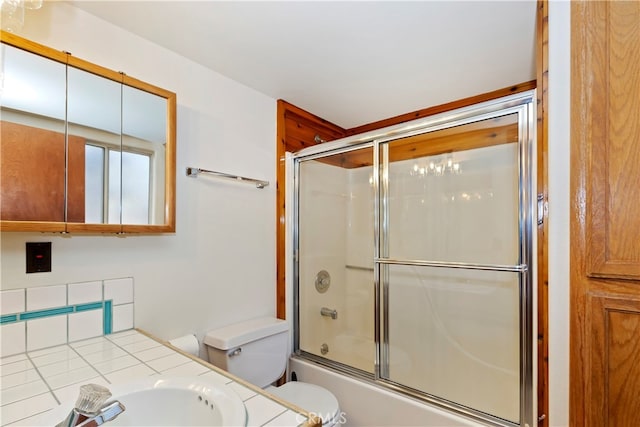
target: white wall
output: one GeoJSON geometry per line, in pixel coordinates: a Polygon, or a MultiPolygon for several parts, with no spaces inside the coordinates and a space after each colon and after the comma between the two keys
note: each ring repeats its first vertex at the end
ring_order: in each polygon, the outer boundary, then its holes
{"type": "Polygon", "coordinates": [[[52,234],[5,232],[1,234],[1,290],[78,282],[117,277],[133,277],[135,281],[136,326],[167,339],[193,331],[200,336],[209,329],[231,322],[275,313],[275,142],[276,104],[274,100],[209,70],[195,63],[62,2],[46,2],[41,10],[28,12],[20,35],[56,49],[70,51],[73,55],[127,74],[177,93],[177,225],[175,234],[125,237],[75,235],[68,237],[52,234]],[[25,274],[25,245],[26,241],[52,241],[52,273],[25,274]],[[268,180],[273,184],[262,191],[251,186],[215,180],[204,176],[196,179],[185,177],[186,166],[200,167],[268,180]]]}
{"type": "Polygon", "coordinates": [[[549,286],[549,420],[551,426],[569,426],[568,412],[569,402],[568,390],[569,384],[569,203],[569,195],[570,76],[570,1],[549,1],[549,105],[548,118],[549,130],[548,153],[549,175],[549,286]]]}

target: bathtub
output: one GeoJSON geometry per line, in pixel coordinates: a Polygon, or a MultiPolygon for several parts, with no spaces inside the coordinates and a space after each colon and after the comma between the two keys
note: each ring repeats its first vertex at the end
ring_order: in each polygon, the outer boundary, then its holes
{"type": "Polygon", "coordinates": [[[289,368],[290,372],[295,372],[298,380],[319,385],[331,391],[337,397],[342,413],[341,417],[345,426],[406,426],[439,427],[484,426],[486,425],[428,404],[382,388],[364,381],[338,373],[293,355],[290,359],[289,368]]]}

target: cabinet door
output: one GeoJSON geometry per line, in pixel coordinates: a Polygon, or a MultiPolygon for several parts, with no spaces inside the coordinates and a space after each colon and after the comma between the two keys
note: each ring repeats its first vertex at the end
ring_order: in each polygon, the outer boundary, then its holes
{"type": "Polygon", "coordinates": [[[578,18],[586,21],[577,28],[574,40],[580,43],[575,48],[574,55],[578,55],[574,64],[579,71],[573,75],[580,81],[580,98],[578,103],[573,103],[583,116],[579,118],[581,126],[571,128],[590,149],[585,172],[586,197],[587,257],[587,274],[596,277],[616,277],[640,279],[640,137],[640,1],[613,1],[609,2],[587,2],[583,5],[575,7],[578,18]]]}
{"type": "Polygon", "coordinates": [[[640,426],[640,303],[640,143],[640,1],[588,1],[572,2],[572,27],[571,210],[571,342],[570,417],[572,426],[640,426]]]}
{"type": "Polygon", "coordinates": [[[587,305],[590,318],[589,345],[591,349],[591,370],[596,374],[592,376],[587,397],[590,401],[585,407],[589,412],[587,416],[589,426],[625,426],[634,427],[640,425],[640,301],[627,296],[603,296],[595,294],[589,296],[587,305]]]}

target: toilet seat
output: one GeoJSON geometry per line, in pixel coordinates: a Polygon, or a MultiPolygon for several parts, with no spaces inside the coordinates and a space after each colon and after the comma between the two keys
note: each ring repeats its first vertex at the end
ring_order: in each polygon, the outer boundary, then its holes
{"type": "Polygon", "coordinates": [[[329,391],[316,385],[297,381],[291,381],[279,387],[267,387],[267,391],[308,411],[313,414],[322,418],[322,426],[334,426],[340,415],[339,405],[336,397],[329,391]]]}

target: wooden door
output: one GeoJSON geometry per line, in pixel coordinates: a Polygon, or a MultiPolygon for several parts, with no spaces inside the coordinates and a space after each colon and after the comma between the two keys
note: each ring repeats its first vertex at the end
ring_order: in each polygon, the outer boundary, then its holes
{"type": "Polygon", "coordinates": [[[570,417],[572,426],[640,426],[640,1],[578,1],[572,3],[571,172],[571,290],[570,417]]]}
{"type": "Polygon", "coordinates": [[[6,121],[1,121],[0,129],[0,219],[7,221],[33,221],[56,222],[73,221],[84,222],[85,212],[85,139],[77,136],[69,135],[65,153],[65,135],[62,133],[6,121]]]}

